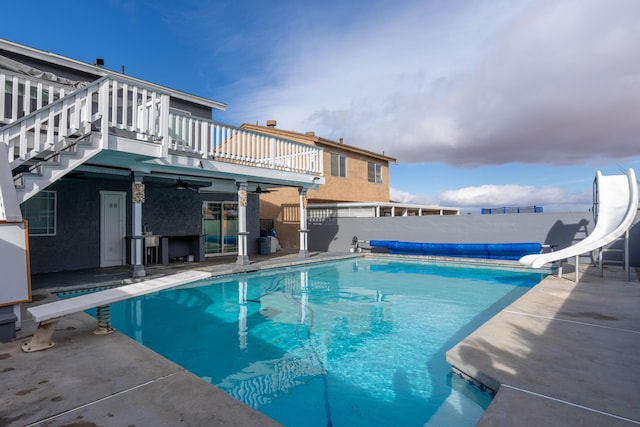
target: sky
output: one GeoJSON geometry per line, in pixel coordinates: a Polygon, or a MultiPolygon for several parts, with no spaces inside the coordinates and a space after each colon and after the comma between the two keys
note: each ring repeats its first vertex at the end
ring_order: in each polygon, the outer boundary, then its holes
{"type": "Polygon", "coordinates": [[[640,0],[330,0],[267,1],[261,0],[87,0],[27,1],[4,3],[0,38],[90,63],[103,57],[107,68],[163,85],[225,103],[227,111],[214,113],[215,120],[234,125],[277,119],[278,127],[299,132],[314,131],[316,135],[394,157],[398,162],[390,167],[391,197],[394,201],[461,208],[463,213],[479,213],[482,207],[541,206],[548,212],[588,211],[592,203],[593,180],[597,170],[608,176],[640,165],[640,0]]]}

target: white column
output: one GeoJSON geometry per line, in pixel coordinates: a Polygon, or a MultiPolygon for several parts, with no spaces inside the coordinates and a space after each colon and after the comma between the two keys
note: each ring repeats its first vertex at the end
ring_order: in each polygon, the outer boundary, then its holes
{"type": "Polygon", "coordinates": [[[238,193],[238,234],[237,238],[238,244],[238,254],[236,262],[237,265],[249,265],[247,242],[248,240],[247,223],[246,215],[247,209],[247,182],[236,182],[238,193]]]}
{"type": "Polygon", "coordinates": [[[305,258],[309,257],[308,244],[308,239],[307,218],[307,197],[306,199],[307,192],[307,188],[299,188],[300,202],[300,242],[299,257],[305,258]]]}
{"type": "Polygon", "coordinates": [[[143,261],[142,211],[145,195],[145,191],[143,182],[143,174],[138,172],[132,172],[132,219],[131,256],[131,271],[132,277],[142,277],[146,276],[143,261]]]}

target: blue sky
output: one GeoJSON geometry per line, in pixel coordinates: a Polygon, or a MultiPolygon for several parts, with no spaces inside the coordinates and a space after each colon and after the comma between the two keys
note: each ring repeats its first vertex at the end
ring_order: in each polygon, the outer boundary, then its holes
{"type": "Polygon", "coordinates": [[[386,154],[399,160],[391,169],[392,198],[398,201],[460,207],[466,212],[479,212],[481,207],[542,205],[547,211],[586,211],[591,205],[593,179],[597,170],[609,175],[640,164],[640,56],[637,49],[640,38],[640,0],[520,0],[276,1],[117,0],[91,1],[12,1],[4,5],[0,37],[90,63],[102,56],[107,68],[127,74],[226,103],[227,111],[214,114],[214,119],[234,125],[277,119],[279,127],[302,132],[313,130],[318,135],[386,154]]]}

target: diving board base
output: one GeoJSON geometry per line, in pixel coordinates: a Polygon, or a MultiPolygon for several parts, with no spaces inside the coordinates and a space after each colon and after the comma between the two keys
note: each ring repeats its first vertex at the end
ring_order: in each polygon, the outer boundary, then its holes
{"type": "Polygon", "coordinates": [[[29,342],[22,345],[22,351],[28,353],[45,350],[53,347],[55,344],[52,340],[53,333],[54,333],[59,320],[59,318],[55,318],[46,321],[40,322],[34,334],[29,342]]]}

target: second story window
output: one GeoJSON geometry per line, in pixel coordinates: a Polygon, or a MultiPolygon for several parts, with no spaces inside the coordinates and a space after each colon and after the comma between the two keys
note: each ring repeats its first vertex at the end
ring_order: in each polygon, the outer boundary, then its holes
{"type": "Polygon", "coordinates": [[[331,153],[331,175],[339,177],[346,177],[346,156],[339,154],[331,153]]]}
{"type": "Polygon", "coordinates": [[[377,163],[372,162],[368,162],[368,181],[371,182],[378,183],[382,183],[382,165],[377,163]]]}

